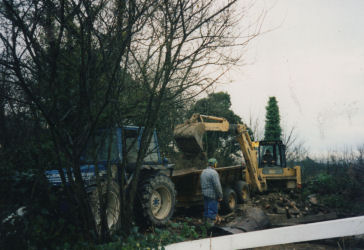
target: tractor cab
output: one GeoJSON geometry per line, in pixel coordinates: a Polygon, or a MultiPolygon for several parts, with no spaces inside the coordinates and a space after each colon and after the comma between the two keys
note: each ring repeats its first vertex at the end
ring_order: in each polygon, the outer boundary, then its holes
{"type": "Polygon", "coordinates": [[[257,149],[258,153],[258,158],[259,168],[263,168],[263,174],[266,172],[272,173],[272,170],[275,170],[275,172],[280,173],[284,170],[281,169],[286,167],[285,150],[285,145],[280,140],[277,140],[273,141],[260,141],[257,149]]]}
{"type": "MultiPolygon", "coordinates": [[[[126,126],[122,128],[104,129],[97,130],[92,139],[88,144],[84,152],[80,158],[81,165],[80,168],[82,177],[87,184],[93,184],[95,180],[95,162],[97,165],[100,176],[105,175],[108,164],[110,164],[112,169],[113,175],[116,175],[116,166],[121,163],[123,154],[122,145],[124,144],[126,147],[127,156],[126,161],[126,171],[130,178],[131,178],[136,166],[137,159],[139,148],[140,148],[141,138],[144,128],[135,126],[126,126]],[[123,138],[125,138],[125,142],[123,142],[123,138]]],[[[173,164],[168,164],[167,160],[161,158],[156,131],[154,131],[143,162],[142,168],[148,170],[166,171],[172,174],[173,164]]],[[[58,170],[46,170],[46,176],[53,185],[57,186],[61,185],[61,178],[58,170]]],[[[64,172],[67,177],[65,168],[64,172]]]]}
{"type": "MultiPolygon", "coordinates": [[[[95,157],[97,162],[101,163],[110,161],[112,163],[122,162],[122,145],[126,145],[127,166],[127,170],[131,171],[134,169],[137,159],[141,138],[144,128],[140,128],[136,126],[126,126],[122,130],[122,128],[100,130],[95,133],[94,141],[90,142],[82,159],[84,163],[93,164],[95,161],[95,157]],[[125,142],[122,141],[124,137],[125,142]]],[[[160,155],[160,154],[156,131],[154,131],[145,157],[143,163],[145,165],[164,165],[160,155]]]]}

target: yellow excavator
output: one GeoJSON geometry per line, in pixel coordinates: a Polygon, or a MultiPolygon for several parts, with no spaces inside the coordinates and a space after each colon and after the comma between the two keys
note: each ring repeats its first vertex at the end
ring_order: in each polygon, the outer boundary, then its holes
{"type": "Polygon", "coordinates": [[[252,142],[245,124],[231,124],[224,118],[197,114],[193,114],[191,118],[184,123],[177,125],[174,131],[174,135],[178,148],[183,152],[185,156],[191,159],[204,152],[203,141],[203,136],[206,131],[213,131],[228,132],[236,136],[236,138],[240,145],[245,161],[246,168],[245,173],[245,181],[248,185],[249,189],[242,190],[242,195],[249,195],[250,191],[255,191],[262,192],[267,191],[272,187],[281,187],[290,189],[301,188],[301,169],[299,165],[292,168],[286,166],[285,151],[285,145],[280,141],[266,141],[252,142]]]}

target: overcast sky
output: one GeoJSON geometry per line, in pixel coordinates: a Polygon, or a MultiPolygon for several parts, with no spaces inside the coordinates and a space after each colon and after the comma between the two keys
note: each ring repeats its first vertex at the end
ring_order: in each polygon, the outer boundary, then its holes
{"type": "Polygon", "coordinates": [[[296,127],[298,133],[312,153],[318,153],[333,149],[342,148],[342,145],[355,147],[360,144],[364,144],[364,0],[279,0],[272,7],[272,1],[257,1],[255,8],[257,14],[261,8],[271,8],[267,13],[262,30],[275,30],[262,35],[251,43],[244,59],[248,64],[230,75],[232,82],[217,89],[229,92],[232,100],[232,109],[246,121],[250,112],[259,119],[264,127],[265,107],[269,96],[276,96],[279,103],[282,127],[296,127]]]}

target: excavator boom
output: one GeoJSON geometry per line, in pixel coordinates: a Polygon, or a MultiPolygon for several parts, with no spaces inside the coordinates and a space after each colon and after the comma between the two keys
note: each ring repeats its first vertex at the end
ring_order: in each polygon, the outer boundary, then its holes
{"type": "Polygon", "coordinates": [[[237,124],[236,127],[236,136],[237,140],[239,143],[245,160],[247,171],[247,177],[254,188],[258,190],[260,192],[265,191],[266,185],[266,181],[260,178],[259,179],[257,152],[254,147],[253,142],[252,142],[249,134],[246,125],[242,124],[237,124]]]}
{"type": "Polygon", "coordinates": [[[174,136],[178,147],[184,154],[191,158],[204,151],[203,143],[202,139],[205,132],[208,131],[213,131],[230,132],[235,135],[240,145],[246,164],[250,181],[254,187],[259,191],[263,191],[263,186],[258,177],[258,170],[257,153],[253,146],[253,144],[248,133],[247,128],[244,124],[231,124],[224,118],[195,114],[191,118],[184,123],[176,126],[174,132],[174,136]]]}
{"type": "Polygon", "coordinates": [[[286,185],[286,188],[300,188],[301,184],[301,169],[298,165],[293,168],[286,167],[285,152],[285,147],[281,141],[268,141],[252,142],[246,125],[244,124],[231,124],[224,118],[195,114],[191,118],[184,123],[176,126],[174,132],[177,145],[184,155],[184,158],[193,165],[200,160],[204,161],[206,157],[204,153],[203,141],[202,139],[205,132],[210,131],[215,131],[228,132],[236,136],[246,163],[245,180],[250,187],[260,192],[267,191],[268,187],[267,183],[279,186],[286,185]],[[274,157],[271,154],[271,160],[262,155],[263,151],[268,152],[268,148],[273,151],[274,157]]]}

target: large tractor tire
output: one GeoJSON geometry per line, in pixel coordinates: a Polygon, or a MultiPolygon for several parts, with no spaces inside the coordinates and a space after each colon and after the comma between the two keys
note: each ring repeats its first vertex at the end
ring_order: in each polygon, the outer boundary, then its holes
{"type": "Polygon", "coordinates": [[[165,225],[172,216],[173,215],[176,201],[176,193],[173,182],[167,176],[160,174],[151,176],[141,183],[139,190],[140,199],[139,200],[140,202],[138,211],[142,214],[137,214],[136,217],[140,219],[142,216],[144,224],[151,225],[165,225]]]}
{"type": "MultiPolygon", "coordinates": [[[[101,190],[103,199],[107,202],[106,213],[106,218],[108,227],[111,232],[116,230],[118,226],[120,218],[120,206],[119,185],[114,181],[110,181],[109,191],[107,195],[107,182],[103,182],[101,185],[101,190]]],[[[98,191],[98,187],[91,187],[88,192],[89,196],[89,201],[92,212],[95,220],[96,226],[98,233],[102,232],[101,231],[101,226],[100,205],[98,191]]]]}
{"type": "Polygon", "coordinates": [[[237,195],[238,202],[240,203],[244,203],[250,200],[250,190],[249,186],[246,182],[242,181],[237,181],[235,184],[234,189],[237,195]]]}
{"type": "Polygon", "coordinates": [[[221,204],[222,206],[222,212],[225,213],[229,213],[233,212],[236,208],[237,204],[237,196],[234,190],[228,187],[225,187],[223,191],[223,199],[221,204]]]}

